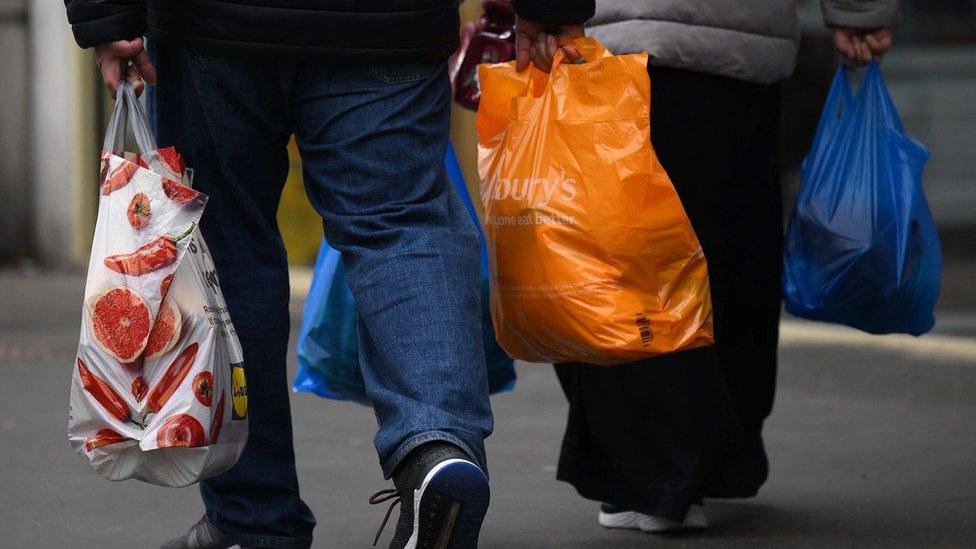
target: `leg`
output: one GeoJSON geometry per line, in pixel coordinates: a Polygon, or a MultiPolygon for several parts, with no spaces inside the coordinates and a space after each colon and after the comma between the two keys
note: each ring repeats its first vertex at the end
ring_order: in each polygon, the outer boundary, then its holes
{"type": "Polygon", "coordinates": [[[330,66],[308,62],[301,67],[296,85],[295,113],[309,199],[323,217],[330,243],[342,252],[348,280],[360,311],[361,364],[368,394],[380,423],[375,442],[385,476],[390,478],[401,459],[424,442],[439,440],[457,445],[485,468],[484,438],[492,431],[492,421],[481,338],[479,283],[479,244],[473,225],[447,179],[443,166],[449,127],[449,92],[444,64],[401,64],[367,68],[330,66]]]}
{"type": "Polygon", "coordinates": [[[569,403],[569,416],[560,456],[557,478],[572,484],[583,497],[678,522],[684,519],[691,505],[701,503],[702,487],[708,474],[715,466],[729,432],[722,420],[731,416],[723,377],[713,348],[700,348],[609,368],[577,363],[555,365],[560,383],[569,403]]]}
{"type": "Polygon", "coordinates": [[[211,197],[200,225],[212,253],[223,293],[243,347],[250,397],[248,445],[233,469],[200,484],[209,519],[228,539],[246,544],[280,547],[307,547],[316,520],[300,497],[295,467],[285,361],[289,329],[287,264],[275,217],[288,166],[285,146],[291,130],[287,88],[288,64],[206,58],[182,49],[155,44],[154,60],[159,71],[159,84],[151,89],[150,110],[160,146],[175,145],[195,171],[194,186],[211,197]]]}
{"type": "MultiPolygon", "coordinates": [[[[751,292],[769,292],[769,288],[755,288],[764,281],[742,285],[731,275],[740,271],[742,248],[753,243],[732,230],[749,220],[737,220],[744,207],[737,201],[749,200],[748,192],[737,189],[739,165],[746,154],[743,143],[753,136],[764,87],[687,71],[652,68],[652,138],[658,157],[673,182],[708,259],[717,345],[610,368],[574,364],[556,366],[571,409],[559,465],[559,478],[571,482],[582,495],[680,523],[693,503],[700,501],[723,474],[729,454],[739,449],[740,425],[746,415],[748,392],[732,393],[729,378],[735,378],[738,365],[761,378],[769,367],[769,353],[757,353],[748,338],[733,349],[742,355],[733,362],[723,350],[726,341],[739,336],[728,325],[754,320],[734,306],[742,299],[750,299],[751,292]]],[[[754,455],[760,463],[752,469],[744,490],[754,492],[765,478],[765,456],[760,445],[754,455]]]]}
{"type": "Polygon", "coordinates": [[[777,87],[767,87],[755,105],[750,122],[743,135],[744,148],[738,157],[724,212],[723,227],[737,245],[726,249],[723,268],[713,286],[718,296],[715,321],[719,356],[742,429],[741,447],[728,460],[723,475],[713,493],[735,497],[753,494],[767,477],[768,465],[761,434],[764,421],[772,410],[776,383],[778,336],[782,292],[783,220],[778,158],[779,95],[777,87]]]}
{"type": "Polygon", "coordinates": [[[778,115],[777,88],[685,71],[652,68],[652,135],[659,158],[671,177],[703,247],[708,263],[714,311],[716,351],[743,435],[707,492],[708,496],[744,497],[753,495],[766,479],[768,466],[761,438],[761,425],[771,409],[775,385],[777,335],[779,316],[782,222],[776,154],[778,115]]]}

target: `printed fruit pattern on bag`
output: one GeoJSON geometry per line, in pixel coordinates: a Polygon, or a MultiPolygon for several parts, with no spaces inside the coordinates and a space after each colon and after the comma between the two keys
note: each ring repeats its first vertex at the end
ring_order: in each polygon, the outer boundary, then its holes
{"type": "Polygon", "coordinates": [[[142,452],[165,448],[199,448],[217,443],[226,419],[225,392],[238,382],[230,367],[241,362],[239,346],[221,297],[201,300],[199,295],[205,288],[190,276],[175,277],[185,254],[207,254],[205,244],[194,235],[208,197],[183,184],[185,170],[182,158],[171,147],[129,159],[103,152],[102,156],[99,215],[87,280],[81,340],[75,368],[76,387],[72,393],[69,437],[78,452],[88,457],[101,475],[117,480],[134,476],[157,484],[180,485],[199,479],[165,478],[156,472],[143,472],[144,460],[132,466],[99,468],[108,456],[122,456],[132,448],[142,452]],[[213,358],[224,359],[222,379],[216,380],[210,369],[219,369],[213,358]],[[217,390],[220,398],[216,407],[211,406],[217,390]],[[217,350],[214,345],[227,345],[225,352],[217,350]]]}

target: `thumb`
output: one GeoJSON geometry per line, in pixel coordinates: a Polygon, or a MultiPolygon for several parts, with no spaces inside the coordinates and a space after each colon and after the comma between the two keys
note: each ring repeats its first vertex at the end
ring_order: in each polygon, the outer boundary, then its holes
{"type": "Polygon", "coordinates": [[[528,66],[530,62],[530,51],[532,46],[532,42],[528,36],[522,33],[517,33],[515,46],[516,50],[515,54],[516,66],[516,70],[520,72],[524,71],[528,66]]]}
{"type": "Polygon", "coordinates": [[[582,55],[575,46],[569,45],[560,46],[561,50],[562,50],[567,61],[571,63],[575,63],[584,62],[585,60],[582,55]]]}

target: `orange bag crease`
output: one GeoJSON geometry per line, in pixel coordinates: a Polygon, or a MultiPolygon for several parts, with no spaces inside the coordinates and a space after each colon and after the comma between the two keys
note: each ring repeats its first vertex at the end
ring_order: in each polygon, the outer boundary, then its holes
{"type": "Polygon", "coordinates": [[[534,68],[518,73],[513,62],[480,66],[482,94],[477,120],[481,193],[485,214],[484,223],[492,270],[492,316],[499,343],[513,358],[535,362],[581,362],[610,366],[713,343],[711,302],[706,262],[699,243],[679,199],[650,142],[650,87],[646,54],[613,56],[595,39],[585,38],[573,41],[588,62],[564,65],[558,52],[550,75],[534,68]]]}

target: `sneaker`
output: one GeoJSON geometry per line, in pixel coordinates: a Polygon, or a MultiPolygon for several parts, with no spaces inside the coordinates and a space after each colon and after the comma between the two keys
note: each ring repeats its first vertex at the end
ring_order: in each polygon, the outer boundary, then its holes
{"type": "Polygon", "coordinates": [[[240,546],[230,541],[213,526],[205,515],[195,524],[190,529],[187,533],[177,538],[172,539],[161,546],[161,549],[222,549],[239,548],[240,546]]]}
{"type": "Polygon", "coordinates": [[[607,528],[637,529],[646,532],[658,534],[665,534],[706,530],[708,526],[707,518],[702,505],[691,505],[687,514],[682,522],[678,522],[662,517],[658,517],[632,510],[620,508],[604,503],[601,507],[598,517],[599,524],[607,528]]]}
{"type": "Polygon", "coordinates": [[[410,453],[394,474],[394,488],[380,491],[369,499],[372,504],[393,500],[372,544],[377,543],[395,505],[400,502],[400,514],[395,533],[390,544],[390,549],[473,549],[477,547],[480,529],[488,508],[490,492],[486,475],[467,455],[454,445],[443,442],[432,442],[424,445],[410,453]]]}

